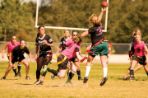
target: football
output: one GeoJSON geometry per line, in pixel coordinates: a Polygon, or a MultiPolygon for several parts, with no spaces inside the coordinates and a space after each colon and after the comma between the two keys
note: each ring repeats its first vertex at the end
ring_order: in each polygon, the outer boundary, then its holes
{"type": "Polygon", "coordinates": [[[101,2],[101,6],[104,7],[108,7],[108,4],[106,0],[104,0],[101,2]]]}

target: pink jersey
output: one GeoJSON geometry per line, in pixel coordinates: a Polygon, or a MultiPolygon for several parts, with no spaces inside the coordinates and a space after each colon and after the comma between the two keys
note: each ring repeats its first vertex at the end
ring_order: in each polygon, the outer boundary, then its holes
{"type": "Polygon", "coordinates": [[[17,42],[15,44],[10,41],[10,42],[7,43],[7,49],[8,53],[11,53],[14,48],[20,44],[21,43],[17,42]]]}
{"type": "Polygon", "coordinates": [[[75,56],[75,52],[76,48],[79,48],[79,46],[75,43],[74,42],[72,39],[68,39],[70,40],[67,40],[65,44],[67,45],[66,49],[64,49],[61,53],[67,57],[69,59],[73,58],[75,56]]]}
{"type": "Polygon", "coordinates": [[[144,41],[139,42],[141,43],[134,42],[133,44],[134,48],[134,55],[139,56],[144,56],[145,55],[145,51],[144,48],[145,44],[144,41]]]}

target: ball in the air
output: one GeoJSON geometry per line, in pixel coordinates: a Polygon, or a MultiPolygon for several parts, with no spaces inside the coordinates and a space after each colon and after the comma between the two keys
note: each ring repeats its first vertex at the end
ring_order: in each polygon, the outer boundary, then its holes
{"type": "Polygon", "coordinates": [[[103,7],[107,7],[108,5],[107,0],[106,2],[105,0],[101,2],[101,6],[103,7]]]}

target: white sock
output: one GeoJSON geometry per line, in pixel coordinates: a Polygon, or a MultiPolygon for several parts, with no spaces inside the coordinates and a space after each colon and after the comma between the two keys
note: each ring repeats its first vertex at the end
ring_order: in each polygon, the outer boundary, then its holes
{"type": "Polygon", "coordinates": [[[103,63],[103,77],[107,77],[108,72],[108,68],[106,63],[103,63]]]}
{"type": "Polygon", "coordinates": [[[85,77],[88,77],[90,72],[91,66],[91,64],[89,63],[87,63],[86,70],[85,77]]]}

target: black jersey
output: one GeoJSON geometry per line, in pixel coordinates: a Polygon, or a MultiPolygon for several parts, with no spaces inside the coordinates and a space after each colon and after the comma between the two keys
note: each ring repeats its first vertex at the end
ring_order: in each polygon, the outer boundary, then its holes
{"type": "Polygon", "coordinates": [[[46,34],[41,37],[40,38],[39,33],[36,38],[36,45],[39,49],[39,52],[43,52],[50,51],[51,50],[51,46],[44,44],[43,40],[44,41],[45,40],[50,44],[53,42],[50,36],[46,35],[46,34]]]}
{"type": "Polygon", "coordinates": [[[104,38],[104,33],[102,31],[102,26],[100,25],[94,25],[93,27],[89,28],[88,32],[89,32],[91,39],[92,45],[96,44],[98,42],[104,38]]]}
{"type": "Polygon", "coordinates": [[[27,47],[23,47],[23,49],[20,45],[16,47],[15,47],[12,52],[12,56],[15,58],[25,58],[24,55],[24,53],[30,54],[30,52],[28,48],[27,47]]]}

